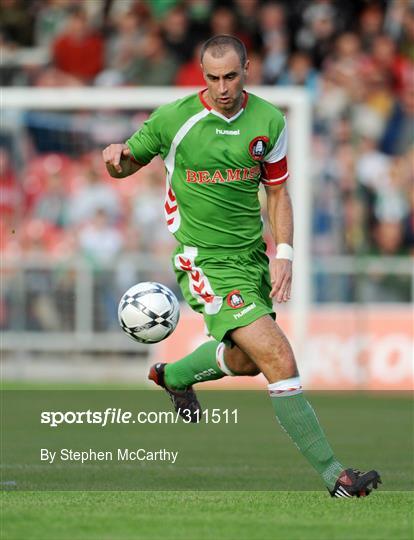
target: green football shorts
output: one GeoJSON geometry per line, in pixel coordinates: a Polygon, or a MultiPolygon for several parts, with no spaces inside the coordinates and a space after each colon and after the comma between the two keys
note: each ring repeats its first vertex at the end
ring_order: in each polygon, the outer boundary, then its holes
{"type": "Polygon", "coordinates": [[[186,302],[197,312],[203,315],[209,334],[219,341],[231,341],[227,335],[230,330],[247,325],[264,315],[269,314],[276,318],[269,295],[271,288],[269,269],[269,260],[265,252],[265,243],[261,240],[255,247],[247,250],[239,250],[234,254],[220,250],[203,250],[193,247],[179,245],[174,252],[172,260],[177,279],[186,302]]]}

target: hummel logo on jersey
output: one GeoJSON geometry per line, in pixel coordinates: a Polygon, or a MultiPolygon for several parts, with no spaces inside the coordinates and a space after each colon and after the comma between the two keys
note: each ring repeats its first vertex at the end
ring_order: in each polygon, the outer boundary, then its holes
{"type": "Polygon", "coordinates": [[[240,130],[224,130],[216,128],[216,134],[219,135],[240,135],[240,130]]]}

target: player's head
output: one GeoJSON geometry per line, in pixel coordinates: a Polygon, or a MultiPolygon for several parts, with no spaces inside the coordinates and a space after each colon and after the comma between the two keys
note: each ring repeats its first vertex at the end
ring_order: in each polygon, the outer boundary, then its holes
{"type": "Polygon", "coordinates": [[[208,95],[214,108],[224,113],[231,113],[234,109],[235,113],[239,107],[242,100],[242,94],[246,79],[248,70],[248,64],[246,49],[243,43],[236,37],[229,35],[217,35],[206,41],[201,48],[201,65],[208,90],[208,95]]]}

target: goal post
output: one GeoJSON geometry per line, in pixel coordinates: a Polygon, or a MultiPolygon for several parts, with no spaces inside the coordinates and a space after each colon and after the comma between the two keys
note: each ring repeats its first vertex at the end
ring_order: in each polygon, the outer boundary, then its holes
{"type": "MultiPolygon", "coordinates": [[[[292,314],[292,325],[291,334],[294,348],[299,358],[306,344],[311,297],[311,272],[310,263],[312,195],[311,188],[310,146],[312,123],[312,109],[309,96],[306,90],[296,87],[274,87],[259,86],[246,88],[248,91],[265,99],[277,106],[288,111],[290,180],[288,184],[293,201],[295,225],[294,247],[295,251],[294,264],[294,277],[290,310],[292,314]]],[[[200,90],[196,88],[163,88],[159,87],[127,88],[31,88],[14,87],[0,89],[0,95],[2,114],[2,125],[4,111],[45,110],[65,111],[76,110],[150,110],[200,90]]]]}

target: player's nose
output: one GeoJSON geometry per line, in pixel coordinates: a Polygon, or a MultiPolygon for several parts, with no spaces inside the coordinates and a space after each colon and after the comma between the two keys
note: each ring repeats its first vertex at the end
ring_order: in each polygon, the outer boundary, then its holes
{"type": "Polygon", "coordinates": [[[226,82],[224,80],[220,80],[219,83],[219,90],[220,94],[224,94],[223,95],[227,93],[227,89],[226,82]]]}

